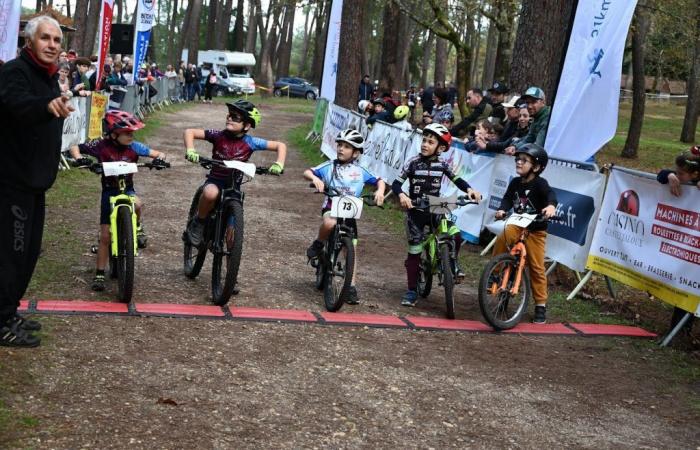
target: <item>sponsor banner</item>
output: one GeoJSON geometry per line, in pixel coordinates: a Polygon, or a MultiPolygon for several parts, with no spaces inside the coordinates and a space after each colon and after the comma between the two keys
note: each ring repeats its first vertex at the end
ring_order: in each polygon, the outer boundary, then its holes
{"type": "Polygon", "coordinates": [[[98,38],[98,59],[96,65],[97,71],[96,78],[97,82],[96,90],[101,90],[101,83],[104,66],[105,57],[106,57],[111,35],[114,0],[103,0],[102,5],[99,24],[100,24],[100,28],[98,38]]]}
{"type": "MultiPolygon", "coordinates": [[[[555,192],[558,200],[557,215],[563,217],[562,221],[549,223],[546,251],[546,256],[574,270],[584,271],[596,224],[597,212],[599,210],[605,185],[605,176],[596,172],[583,170],[550,163],[543,175],[555,192]]],[[[494,221],[494,215],[500,204],[512,178],[516,176],[513,156],[497,155],[492,174],[484,221],[492,232],[498,234],[502,232],[504,221],[494,221]]]]}
{"type": "Polygon", "coordinates": [[[700,193],[693,186],[682,186],[682,194],[679,198],[672,195],[667,187],[661,187],[656,180],[613,168],[609,178],[588,260],[588,267],[602,274],[609,276],[635,288],[646,291],[666,302],[698,315],[700,299],[700,211],[697,206],[700,202],[700,193]]]}
{"type": "Polygon", "coordinates": [[[71,146],[80,144],[85,140],[87,125],[87,97],[72,97],[69,103],[75,110],[64,120],[61,151],[68,151],[71,146]]]}
{"type": "Polygon", "coordinates": [[[334,104],[330,103],[327,110],[324,123],[321,145],[321,150],[324,155],[330,159],[335,159],[337,153],[335,139],[340,132],[348,127],[348,124],[350,120],[350,111],[334,104]]]}
{"type": "Polygon", "coordinates": [[[93,92],[91,96],[90,118],[88,134],[88,140],[98,139],[102,137],[102,120],[104,117],[109,97],[106,95],[100,94],[93,92]]]}
{"type": "Polygon", "coordinates": [[[17,0],[0,0],[0,58],[4,61],[9,61],[16,58],[17,52],[17,45],[19,32],[21,9],[21,2],[17,0]]]}
{"type": "Polygon", "coordinates": [[[317,101],[312,128],[312,130],[315,134],[320,135],[323,131],[323,127],[326,114],[328,107],[328,100],[320,97],[317,101]]]}
{"type": "Polygon", "coordinates": [[[637,0],[619,1],[606,0],[602,1],[579,1],[566,56],[548,129],[545,147],[551,156],[578,161],[586,161],[614,136],[617,128],[619,92],[624,48],[629,27],[637,0]]]}
{"type": "Polygon", "coordinates": [[[404,131],[383,122],[376,122],[366,137],[364,154],[360,163],[376,176],[381,178],[390,184],[400,175],[405,161],[419,153],[421,133],[404,131]]]}
{"type": "Polygon", "coordinates": [[[326,45],[325,49],[324,64],[322,75],[320,96],[327,99],[332,103],[335,98],[335,92],[338,68],[338,61],[341,21],[343,4],[343,0],[332,0],[330,15],[328,26],[326,45]]]}
{"type": "Polygon", "coordinates": [[[138,0],[136,23],[136,35],[134,39],[133,64],[134,75],[130,84],[134,84],[134,82],[137,78],[137,73],[145,59],[152,27],[155,19],[156,12],[155,10],[156,0],[138,0]]]}

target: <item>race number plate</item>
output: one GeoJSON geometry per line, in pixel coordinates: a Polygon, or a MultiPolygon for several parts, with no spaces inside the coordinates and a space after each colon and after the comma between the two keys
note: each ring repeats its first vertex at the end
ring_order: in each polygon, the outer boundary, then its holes
{"type": "Polygon", "coordinates": [[[360,218],[363,206],[363,202],[361,198],[350,196],[343,196],[341,197],[333,197],[331,207],[331,217],[349,219],[356,219],[360,218]]]}
{"type": "Polygon", "coordinates": [[[515,225],[519,227],[525,228],[531,224],[537,215],[535,214],[512,214],[507,220],[507,225],[515,225]]]}
{"type": "Polygon", "coordinates": [[[248,177],[253,178],[256,173],[256,168],[255,164],[232,160],[223,161],[224,165],[228,168],[234,169],[238,170],[248,177]]]}
{"type": "Polygon", "coordinates": [[[117,162],[106,162],[102,163],[103,168],[103,172],[105,176],[116,176],[125,175],[138,172],[137,164],[128,162],[119,161],[117,162]]]}

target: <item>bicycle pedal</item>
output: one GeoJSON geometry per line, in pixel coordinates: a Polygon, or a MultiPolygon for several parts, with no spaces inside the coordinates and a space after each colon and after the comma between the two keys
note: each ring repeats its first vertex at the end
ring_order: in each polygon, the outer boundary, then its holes
{"type": "Polygon", "coordinates": [[[307,263],[309,265],[313,268],[318,268],[319,264],[319,262],[318,258],[308,258],[307,263]]]}

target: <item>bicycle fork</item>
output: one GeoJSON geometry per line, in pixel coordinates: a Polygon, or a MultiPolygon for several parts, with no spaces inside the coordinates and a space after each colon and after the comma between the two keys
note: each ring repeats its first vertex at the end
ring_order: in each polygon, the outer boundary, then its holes
{"type": "Polygon", "coordinates": [[[519,288],[522,278],[527,251],[522,243],[518,242],[509,253],[518,260],[518,268],[515,273],[515,279],[510,289],[508,289],[508,284],[511,274],[512,266],[508,265],[504,270],[500,286],[495,283],[492,284],[491,288],[491,292],[494,296],[499,292],[509,291],[510,294],[514,296],[518,294],[519,288]]]}

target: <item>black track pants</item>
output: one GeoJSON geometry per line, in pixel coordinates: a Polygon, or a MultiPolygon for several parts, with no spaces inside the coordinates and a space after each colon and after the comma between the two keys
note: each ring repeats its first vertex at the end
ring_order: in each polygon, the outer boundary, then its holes
{"type": "Polygon", "coordinates": [[[0,185],[0,324],[16,313],[20,300],[24,294],[32,276],[40,252],[45,214],[45,194],[25,192],[6,187],[0,185]]]}

